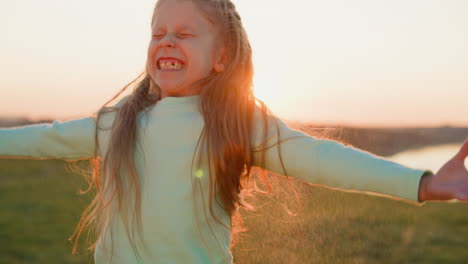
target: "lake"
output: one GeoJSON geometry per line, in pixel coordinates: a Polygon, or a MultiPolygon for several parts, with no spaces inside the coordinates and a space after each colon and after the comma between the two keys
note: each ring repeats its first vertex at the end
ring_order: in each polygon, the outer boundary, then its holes
{"type": "MultiPolygon", "coordinates": [[[[396,162],[413,168],[422,169],[429,169],[436,173],[440,168],[442,166],[458,152],[463,143],[457,144],[449,144],[439,145],[404,151],[392,156],[386,158],[396,162]]],[[[465,159],[465,167],[468,167],[468,159],[465,159]]]]}

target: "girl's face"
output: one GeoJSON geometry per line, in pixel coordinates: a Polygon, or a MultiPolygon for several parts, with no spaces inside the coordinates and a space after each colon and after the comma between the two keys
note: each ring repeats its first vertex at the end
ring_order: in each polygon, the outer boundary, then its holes
{"type": "Polygon", "coordinates": [[[191,1],[177,0],[166,0],[155,9],[154,20],[152,27],[152,38],[148,47],[147,62],[147,69],[149,74],[152,79],[161,89],[161,99],[168,96],[186,96],[200,94],[191,86],[194,82],[210,75],[212,71],[219,72],[224,70],[224,50],[218,47],[216,27],[207,20],[204,15],[191,1]]]}

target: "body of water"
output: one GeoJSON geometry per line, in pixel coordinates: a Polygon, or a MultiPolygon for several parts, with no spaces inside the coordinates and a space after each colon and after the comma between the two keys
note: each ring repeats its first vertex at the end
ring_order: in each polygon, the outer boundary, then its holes
{"type": "MultiPolygon", "coordinates": [[[[422,169],[429,169],[436,173],[440,168],[442,166],[458,152],[461,147],[463,143],[457,144],[448,144],[432,146],[418,149],[404,151],[392,156],[388,157],[388,159],[396,162],[413,168],[422,169]]],[[[465,167],[468,167],[468,158],[465,161],[465,167]]]]}

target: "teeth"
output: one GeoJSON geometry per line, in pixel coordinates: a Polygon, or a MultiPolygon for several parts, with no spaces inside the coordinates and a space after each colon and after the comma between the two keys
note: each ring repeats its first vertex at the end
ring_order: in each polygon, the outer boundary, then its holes
{"type": "Polygon", "coordinates": [[[180,70],[182,66],[179,62],[170,60],[160,60],[159,65],[162,70],[180,70]]]}

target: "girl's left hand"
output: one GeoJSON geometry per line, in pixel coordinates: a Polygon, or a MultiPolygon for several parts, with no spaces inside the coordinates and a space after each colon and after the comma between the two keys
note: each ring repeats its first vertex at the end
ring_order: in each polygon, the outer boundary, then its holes
{"type": "Polygon", "coordinates": [[[419,197],[420,201],[438,200],[439,201],[444,200],[457,199],[461,201],[468,202],[468,172],[464,165],[464,161],[468,154],[468,139],[466,139],[459,151],[456,155],[440,168],[435,175],[424,176],[421,181],[419,192],[419,197]]]}

